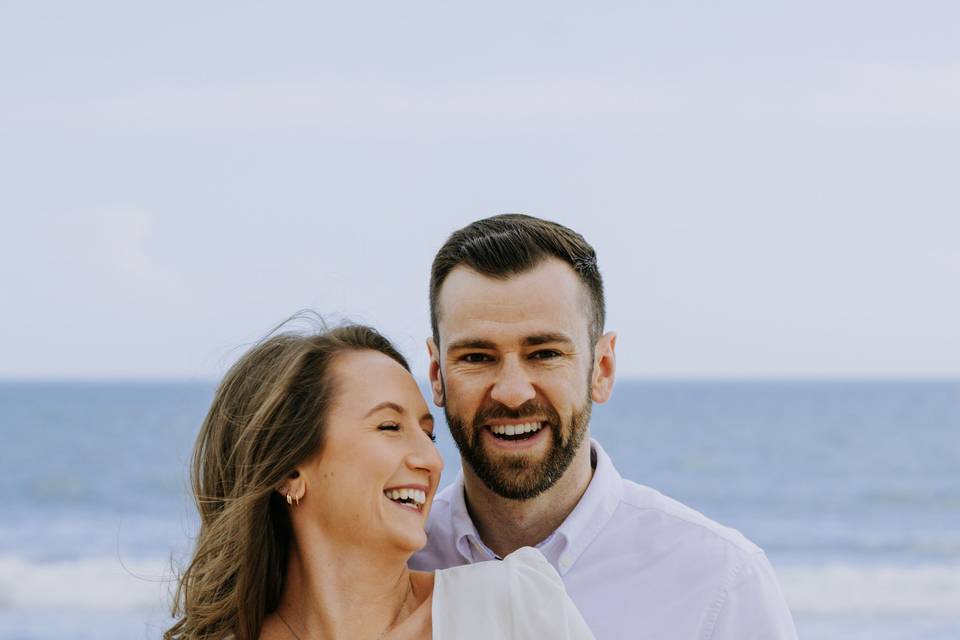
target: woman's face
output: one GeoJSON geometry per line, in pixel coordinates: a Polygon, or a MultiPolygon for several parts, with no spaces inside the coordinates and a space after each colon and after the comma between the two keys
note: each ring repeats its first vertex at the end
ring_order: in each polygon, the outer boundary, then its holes
{"type": "Polygon", "coordinates": [[[350,544],[377,547],[387,546],[412,553],[426,544],[425,524],[443,465],[442,460],[432,440],[433,419],[413,377],[396,361],[374,350],[349,351],[338,356],[331,367],[336,395],[329,412],[323,451],[301,467],[306,488],[305,500],[297,508],[306,509],[312,521],[319,524],[325,536],[350,544]]]}

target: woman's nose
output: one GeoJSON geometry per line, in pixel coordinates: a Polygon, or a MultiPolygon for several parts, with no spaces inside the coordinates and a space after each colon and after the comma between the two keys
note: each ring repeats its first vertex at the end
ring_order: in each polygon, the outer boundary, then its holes
{"type": "Polygon", "coordinates": [[[422,435],[415,433],[416,442],[413,443],[410,451],[407,457],[407,465],[414,469],[422,469],[434,474],[439,474],[442,470],[444,464],[437,447],[424,432],[422,435]]]}

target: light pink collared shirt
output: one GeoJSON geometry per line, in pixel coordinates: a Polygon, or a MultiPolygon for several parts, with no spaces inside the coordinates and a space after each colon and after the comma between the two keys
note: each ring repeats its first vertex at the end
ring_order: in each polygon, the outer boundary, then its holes
{"type": "MultiPolygon", "coordinates": [[[[796,640],[796,630],[773,570],[763,551],[735,530],[721,526],[697,512],[649,488],[622,478],[598,443],[591,440],[594,475],[583,497],[561,526],[537,546],[560,575],[569,594],[598,640],[644,639],[671,640],[796,640]]],[[[498,559],[480,538],[466,508],[462,472],[452,484],[436,495],[428,524],[428,545],[410,559],[410,568],[427,571],[498,559]]]]}

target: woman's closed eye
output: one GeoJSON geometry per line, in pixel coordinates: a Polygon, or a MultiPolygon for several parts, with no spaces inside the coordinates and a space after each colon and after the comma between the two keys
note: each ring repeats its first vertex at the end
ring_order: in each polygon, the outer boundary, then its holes
{"type": "MultiPolygon", "coordinates": [[[[401,426],[395,422],[387,422],[379,425],[378,428],[381,431],[392,431],[397,432],[401,430],[401,426]]],[[[438,442],[437,441],[437,437],[435,433],[431,431],[423,430],[424,434],[434,443],[438,442]]]]}

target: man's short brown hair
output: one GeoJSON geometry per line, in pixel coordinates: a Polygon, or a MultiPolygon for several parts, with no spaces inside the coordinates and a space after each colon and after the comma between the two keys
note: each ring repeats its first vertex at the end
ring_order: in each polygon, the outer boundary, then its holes
{"type": "Polygon", "coordinates": [[[545,259],[552,257],[560,259],[571,267],[586,287],[591,300],[592,312],[588,329],[592,344],[596,342],[604,329],[605,309],[602,279],[598,267],[594,249],[581,235],[558,223],[522,214],[503,214],[476,221],[453,233],[439,250],[432,263],[430,286],[430,304],[431,322],[434,340],[439,348],[438,315],[439,294],[443,283],[451,271],[461,264],[489,277],[505,279],[532,269],[545,259]]]}

